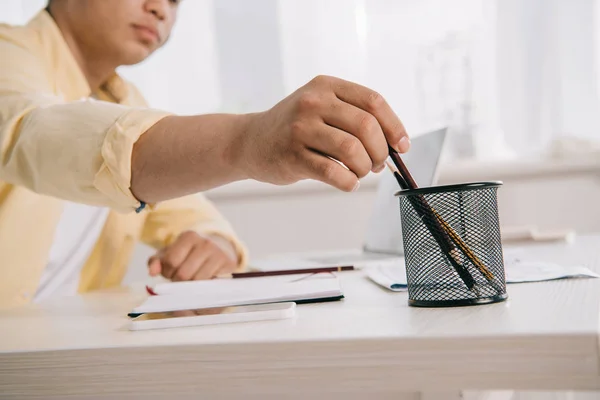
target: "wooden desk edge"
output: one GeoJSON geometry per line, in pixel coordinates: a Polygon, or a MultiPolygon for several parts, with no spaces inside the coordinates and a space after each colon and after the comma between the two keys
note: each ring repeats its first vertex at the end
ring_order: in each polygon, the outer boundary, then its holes
{"type": "Polygon", "coordinates": [[[354,393],[395,393],[430,389],[433,384],[436,390],[486,389],[541,390],[600,390],[600,372],[597,335],[572,335],[563,337],[549,336],[494,337],[469,339],[463,338],[381,339],[308,342],[281,342],[242,344],[182,345],[79,350],[45,351],[0,354],[0,393],[23,396],[34,395],[94,394],[101,390],[110,393],[148,395],[159,393],[180,394],[199,392],[230,395],[248,393],[287,393],[291,391],[309,394],[341,390],[354,393]]]}

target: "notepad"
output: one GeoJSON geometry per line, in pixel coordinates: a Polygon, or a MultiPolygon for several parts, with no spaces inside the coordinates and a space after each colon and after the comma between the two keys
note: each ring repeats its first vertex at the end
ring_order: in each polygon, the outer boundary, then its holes
{"type": "Polygon", "coordinates": [[[298,303],[339,300],[343,298],[343,293],[338,277],[331,277],[323,278],[319,277],[299,279],[303,276],[295,276],[236,279],[217,279],[205,281],[198,281],[163,283],[157,285],[152,289],[157,295],[148,297],[143,303],[133,309],[129,314],[138,314],[223,307],[272,303],[292,301],[298,303]]]}

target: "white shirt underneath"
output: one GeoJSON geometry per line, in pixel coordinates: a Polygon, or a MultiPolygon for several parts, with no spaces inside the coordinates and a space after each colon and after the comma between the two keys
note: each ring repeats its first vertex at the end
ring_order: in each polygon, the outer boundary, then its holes
{"type": "Polygon", "coordinates": [[[99,238],[108,214],[108,209],[74,203],[67,202],[55,231],[54,240],[50,250],[47,264],[44,270],[36,293],[33,300],[37,302],[53,296],[59,296],[76,295],[79,283],[81,270],[99,238]]]}

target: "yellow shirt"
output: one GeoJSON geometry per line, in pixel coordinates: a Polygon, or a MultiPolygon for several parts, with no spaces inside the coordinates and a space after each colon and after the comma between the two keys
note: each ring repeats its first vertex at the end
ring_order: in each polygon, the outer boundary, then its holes
{"type": "Polygon", "coordinates": [[[17,305],[29,302],[37,289],[63,208],[64,200],[111,208],[100,237],[81,272],[79,292],[119,285],[124,275],[136,241],[140,240],[156,248],[166,245],[182,231],[191,229],[206,235],[219,235],[232,242],[237,252],[240,269],[246,265],[247,251],[236,237],[230,225],[205,197],[197,195],[164,202],[139,213],[133,212],[141,205],[130,191],[132,148],[139,136],[168,113],[148,108],[139,91],[116,75],[106,82],[99,92],[92,94],[88,84],[52,17],[43,10],[25,26],[0,25],[0,307],[17,305]]]}

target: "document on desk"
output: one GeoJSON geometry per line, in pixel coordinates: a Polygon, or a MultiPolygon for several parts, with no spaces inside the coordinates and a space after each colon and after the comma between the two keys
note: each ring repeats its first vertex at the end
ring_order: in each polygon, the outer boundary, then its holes
{"type": "MultiPolygon", "coordinates": [[[[507,262],[505,266],[507,284],[515,283],[536,282],[560,279],[577,278],[600,278],[599,275],[582,266],[564,266],[552,263],[533,261],[523,261],[516,259],[507,262]]],[[[367,276],[376,283],[384,287],[393,291],[403,291],[407,290],[407,281],[405,267],[403,263],[383,263],[367,270],[367,276]]]]}
{"type": "Polygon", "coordinates": [[[129,314],[138,314],[235,306],[287,302],[294,302],[301,303],[339,300],[343,298],[343,292],[338,278],[330,275],[295,275],[293,276],[283,276],[237,279],[217,279],[201,281],[177,282],[162,283],[153,287],[154,296],[150,296],[140,305],[132,310],[129,314]]]}

